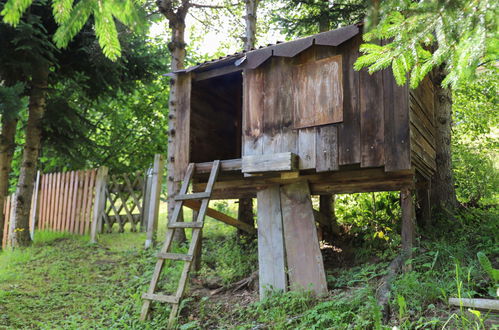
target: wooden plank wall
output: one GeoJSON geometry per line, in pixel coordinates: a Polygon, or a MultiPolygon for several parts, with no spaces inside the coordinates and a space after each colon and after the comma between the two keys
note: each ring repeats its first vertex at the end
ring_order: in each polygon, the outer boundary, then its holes
{"type": "Polygon", "coordinates": [[[427,178],[430,178],[436,169],[435,156],[436,158],[435,143],[435,127],[434,123],[435,119],[434,106],[434,89],[430,79],[427,76],[421,83],[418,88],[410,91],[410,97],[409,101],[410,109],[410,134],[412,162],[418,171],[427,178]]]}
{"type": "MultiPolygon", "coordinates": [[[[407,86],[397,86],[390,71],[386,70],[371,75],[366,71],[357,72],[353,70],[353,64],[359,55],[358,48],[362,41],[360,35],[338,47],[315,46],[293,58],[274,57],[260,67],[245,73],[243,128],[243,155],[266,154],[281,152],[292,152],[300,156],[300,170],[314,169],[318,172],[338,170],[340,165],[359,165],[364,168],[385,166],[387,172],[411,169],[409,126],[409,92],[407,86]],[[300,71],[302,77],[295,77],[292,73],[297,71],[292,68],[306,63],[321,63],[326,59],[341,58],[342,67],[341,74],[343,94],[342,121],[337,123],[313,126],[296,129],[297,116],[303,116],[295,107],[304,102],[313,102],[303,95],[297,104],[296,82],[306,78],[306,72],[300,71]]],[[[316,77],[313,69],[314,65],[306,65],[311,71],[311,78],[316,77]]]]}
{"type": "Polygon", "coordinates": [[[92,168],[91,170],[54,173],[45,174],[41,176],[41,180],[39,192],[38,222],[37,227],[42,230],[49,230],[79,234],[85,234],[89,233],[93,209],[95,181],[97,170],[92,168]]]}

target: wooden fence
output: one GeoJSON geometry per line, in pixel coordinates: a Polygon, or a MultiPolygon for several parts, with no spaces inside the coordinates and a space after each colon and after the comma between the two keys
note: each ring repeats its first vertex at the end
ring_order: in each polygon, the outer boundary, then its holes
{"type": "Polygon", "coordinates": [[[37,228],[43,230],[49,230],[79,234],[86,234],[90,232],[90,228],[91,222],[97,169],[80,171],[73,171],[61,173],[53,173],[42,175],[38,197],[39,201],[38,217],[37,228]]]}
{"type": "MultiPolygon", "coordinates": [[[[153,168],[146,173],[142,172],[107,176],[107,168],[44,174],[38,175],[33,193],[32,206],[30,218],[31,234],[35,229],[82,234],[91,234],[91,240],[95,242],[97,233],[113,231],[113,225],[118,224],[118,232],[124,232],[126,223],[130,224],[130,231],[137,231],[137,226],[140,222],[139,230],[148,231],[146,247],[150,246],[154,233],[149,231],[156,231],[163,164],[163,160],[160,155],[156,155],[153,168]]],[[[12,229],[10,223],[10,219],[13,208],[13,195],[6,198],[3,210],[5,217],[3,248],[8,244],[12,229]]]]}

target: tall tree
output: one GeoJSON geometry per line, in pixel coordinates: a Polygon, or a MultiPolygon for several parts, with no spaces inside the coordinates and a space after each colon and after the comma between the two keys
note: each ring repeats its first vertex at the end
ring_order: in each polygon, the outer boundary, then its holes
{"type": "MultiPolygon", "coordinates": [[[[256,42],[257,20],[257,15],[259,0],[245,0],[245,35],[243,39],[244,41],[244,50],[248,51],[255,48],[256,42]]],[[[238,202],[238,220],[239,220],[252,226],[254,226],[253,199],[251,198],[241,198],[238,202]]],[[[238,230],[238,237],[245,237],[249,235],[242,230],[238,230]]]]}
{"type": "MultiPolygon", "coordinates": [[[[171,39],[168,44],[168,48],[171,54],[172,59],[171,64],[171,70],[176,71],[184,68],[186,53],[185,33],[186,25],[185,20],[191,4],[188,0],[182,0],[179,6],[175,7],[174,0],[158,0],[157,3],[159,10],[168,20],[171,31],[171,39]]],[[[174,198],[180,189],[180,185],[174,181],[174,167],[175,161],[174,144],[174,140],[176,125],[177,101],[177,96],[179,92],[178,86],[175,82],[175,78],[170,79],[170,88],[169,111],[168,119],[169,127],[167,155],[167,180],[168,202],[168,218],[170,222],[173,212],[175,203],[174,198]]],[[[174,239],[178,242],[185,241],[185,232],[182,230],[176,230],[174,239]]]]}
{"type": "Polygon", "coordinates": [[[441,211],[452,212],[457,204],[451,162],[452,95],[449,88],[455,88],[464,82],[475,78],[476,70],[481,66],[493,66],[497,60],[498,49],[497,20],[499,9],[493,0],[476,1],[460,0],[438,1],[434,0],[412,1],[400,1],[391,0],[382,2],[374,1],[366,20],[367,32],[363,38],[368,42],[383,38],[392,41],[381,46],[375,43],[367,43],[361,46],[361,51],[366,54],[360,57],[355,65],[357,69],[367,67],[372,72],[391,66],[397,83],[404,84],[408,76],[412,88],[417,87],[420,81],[428,74],[434,83],[437,95],[436,110],[436,135],[437,169],[431,184],[433,206],[441,211]]]}
{"type": "MultiPolygon", "coordinates": [[[[9,175],[11,171],[11,167],[15,146],[15,142],[16,128],[18,120],[18,113],[26,106],[22,94],[25,86],[21,83],[18,83],[13,86],[0,86],[0,106],[1,124],[0,147],[0,205],[3,206],[8,193],[9,183],[9,175]]],[[[3,245],[4,227],[5,220],[3,212],[0,212],[0,250],[3,245]]],[[[8,84],[5,80],[3,83],[8,84]]]]}
{"type": "Polygon", "coordinates": [[[78,72],[83,72],[90,77],[87,91],[89,95],[97,96],[99,92],[111,93],[128,84],[127,77],[133,82],[143,70],[142,65],[134,66],[130,60],[125,67],[124,62],[113,63],[106,59],[107,63],[100,62],[99,56],[103,58],[94,46],[96,38],[89,25],[85,25],[86,33],[78,35],[66,50],[58,51],[52,40],[58,28],[50,13],[52,8],[45,1],[39,0],[34,3],[15,27],[0,23],[1,35],[8,34],[10,38],[1,39],[4,51],[0,56],[8,58],[4,65],[12,72],[18,72],[10,77],[16,81],[25,82],[27,93],[29,97],[28,119],[25,131],[25,142],[13,213],[14,230],[12,240],[13,246],[22,246],[30,243],[29,229],[29,213],[36,167],[40,149],[43,118],[47,104],[47,93],[49,85],[53,89],[61,79],[76,76],[78,72]],[[128,75],[124,74],[128,69],[128,75]],[[114,84],[115,88],[110,88],[114,84]]]}

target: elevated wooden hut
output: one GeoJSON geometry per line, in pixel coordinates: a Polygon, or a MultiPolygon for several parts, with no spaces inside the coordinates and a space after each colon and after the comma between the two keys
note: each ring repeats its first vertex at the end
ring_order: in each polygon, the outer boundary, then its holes
{"type": "Polygon", "coordinates": [[[289,42],[281,43],[243,53],[238,53],[172,73],[179,92],[176,106],[175,157],[174,180],[181,181],[190,163],[195,163],[194,191],[204,191],[213,160],[220,160],[221,170],[210,194],[210,199],[229,199],[257,196],[260,285],[262,295],[269,288],[306,287],[322,294],[327,290],[323,265],[318,243],[310,195],[383,191],[401,191],[403,214],[403,240],[406,248],[411,246],[414,209],[412,193],[417,187],[423,192],[421,202],[428,215],[428,193],[426,183],[435,170],[434,90],[429,80],[425,80],[417,90],[397,85],[389,69],[371,75],[364,71],[355,71],[352,66],[358,57],[362,36],[359,26],[353,25],[289,42]]]}

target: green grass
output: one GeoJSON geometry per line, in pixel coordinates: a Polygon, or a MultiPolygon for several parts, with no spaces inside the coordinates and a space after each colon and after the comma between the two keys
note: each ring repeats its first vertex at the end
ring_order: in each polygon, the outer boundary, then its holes
{"type": "MultiPolygon", "coordinates": [[[[398,276],[393,284],[391,304],[392,313],[388,324],[383,327],[381,323],[381,313],[374,300],[375,291],[393,253],[385,253],[383,258],[359,261],[346,265],[338,265],[328,271],[328,283],[331,290],[330,296],[318,300],[306,293],[289,292],[275,295],[261,302],[256,302],[256,293],[236,292],[210,296],[209,291],[193,292],[194,286],[188,286],[188,295],[179,318],[179,328],[264,329],[344,329],[389,328],[396,326],[401,329],[432,328],[486,328],[491,326],[483,321],[489,316],[482,313],[479,318],[464,309],[452,308],[445,303],[450,296],[493,298],[494,283],[480,265],[475,253],[482,251],[489,256],[496,268],[499,255],[497,209],[487,211],[471,210],[424,233],[426,239],[420,242],[410,263],[412,270],[398,276]]],[[[156,329],[166,327],[169,309],[167,304],[156,305],[152,320],[140,323],[141,295],[147,288],[154,267],[156,249],[143,251],[144,233],[102,234],[98,244],[89,244],[88,237],[48,232],[37,232],[34,244],[29,248],[0,252],[0,329],[21,329],[28,328],[51,329],[61,328],[78,329],[102,328],[137,329],[156,329]]],[[[256,243],[236,242],[234,229],[213,220],[208,220],[203,243],[203,263],[197,281],[214,280],[222,286],[250,275],[257,267],[256,243]]],[[[166,291],[172,291],[180,272],[180,263],[168,263],[160,285],[166,291]]],[[[218,206],[228,213],[234,210],[230,203],[218,206]]],[[[174,251],[185,251],[186,246],[176,246],[174,251]]],[[[359,255],[367,255],[369,250],[360,251],[359,255]]]]}

